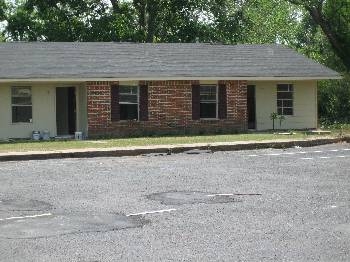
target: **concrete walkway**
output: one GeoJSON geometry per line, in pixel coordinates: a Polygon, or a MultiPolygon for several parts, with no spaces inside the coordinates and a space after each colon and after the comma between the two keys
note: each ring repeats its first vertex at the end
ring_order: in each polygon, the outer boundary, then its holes
{"type": "Polygon", "coordinates": [[[214,143],[204,143],[186,144],[166,145],[138,146],[105,148],[95,148],[73,149],[64,150],[46,151],[11,152],[4,153],[0,153],[0,161],[12,161],[35,160],[55,159],[64,158],[80,158],[103,157],[110,157],[133,156],[148,154],[167,154],[180,153],[190,151],[190,153],[198,153],[202,150],[207,150],[208,152],[223,151],[249,150],[267,148],[288,148],[296,146],[305,147],[344,142],[350,143],[350,137],[334,138],[324,137],[326,138],[294,139],[273,140],[255,141],[218,142],[214,143]]]}

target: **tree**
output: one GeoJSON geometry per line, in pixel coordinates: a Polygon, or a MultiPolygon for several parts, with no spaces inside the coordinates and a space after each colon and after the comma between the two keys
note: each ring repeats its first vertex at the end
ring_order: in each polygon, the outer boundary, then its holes
{"type": "Polygon", "coordinates": [[[350,72],[350,1],[346,0],[341,1],[337,0],[287,0],[289,2],[302,7],[306,10],[312,19],[315,24],[319,26],[326,37],[335,53],[340,59],[346,68],[346,71],[350,72]]]}
{"type": "Polygon", "coordinates": [[[117,1],[111,1],[114,5],[110,7],[107,2],[98,0],[87,0],[83,1],[67,0],[53,0],[49,1],[43,0],[28,0],[17,6],[8,18],[8,25],[6,29],[9,38],[15,40],[24,40],[35,41],[38,39],[44,41],[128,41],[133,34],[134,22],[133,12],[129,8],[130,4],[124,4],[117,1]]]}
{"type": "Polygon", "coordinates": [[[2,21],[6,19],[5,11],[6,9],[6,5],[5,0],[0,0],[0,21],[2,21]]]}

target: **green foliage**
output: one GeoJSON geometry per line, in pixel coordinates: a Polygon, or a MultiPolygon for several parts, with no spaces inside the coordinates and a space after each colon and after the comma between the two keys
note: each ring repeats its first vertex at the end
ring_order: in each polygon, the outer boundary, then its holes
{"type": "Polygon", "coordinates": [[[350,72],[350,0],[330,0],[326,1],[322,0],[310,0],[306,1],[302,0],[286,0],[292,3],[303,8],[310,19],[308,25],[312,27],[317,26],[322,32],[330,47],[330,53],[334,53],[338,58],[337,60],[341,62],[345,71],[350,72]]]}
{"type": "Polygon", "coordinates": [[[278,117],[278,114],[276,112],[272,112],[270,115],[270,119],[272,120],[273,128],[274,131],[275,129],[275,121],[278,117]]]}
{"type": "Polygon", "coordinates": [[[319,99],[319,117],[320,115],[322,125],[330,125],[338,122],[345,123],[350,123],[350,75],[346,75],[343,80],[331,81],[324,81],[320,84],[318,97],[319,99]]]}
{"type": "MultiPolygon", "coordinates": [[[[337,1],[331,0],[326,2],[316,1],[311,2],[299,1],[290,1],[304,7],[305,13],[300,24],[300,29],[296,39],[298,39],[296,47],[309,57],[315,59],[324,64],[340,72],[349,71],[348,61],[350,57],[350,1],[337,1]],[[314,16],[316,11],[311,10],[318,5],[319,14],[321,19],[317,20],[314,16]],[[330,39],[329,33],[333,37],[330,39]],[[349,55],[343,55],[344,52],[349,55]]],[[[326,126],[339,122],[350,123],[350,79],[349,74],[345,74],[344,80],[321,81],[319,86],[318,93],[319,116],[321,125],[326,126]]]]}
{"type": "Polygon", "coordinates": [[[285,116],[284,115],[280,115],[276,118],[278,118],[279,122],[280,129],[282,126],[283,121],[285,121],[285,116]]]}
{"type": "Polygon", "coordinates": [[[113,13],[110,7],[106,2],[98,0],[87,0],[83,1],[67,0],[54,0],[50,1],[42,0],[29,0],[20,4],[10,16],[8,20],[8,25],[6,29],[9,38],[15,40],[25,40],[34,41],[38,39],[46,41],[127,41],[133,34],[135,25],[133,22],[134,18],[134,14],[129,4],[120,4],[118,10],[121,13],[113,13]]]}
{"type": "Polygon", "coordinates": [[[5,20],[6,18],[6,10],[7,6],[6,5],[5,0],[0,0],[0,21],[5,20]]]}
{"type": "Polygon", "coordinates": [[[298,32],[299,16],[300,10],[296,7],[285,1],[275,0],[252,0],[248,1],[244,1],[245,5],[243,9],[244,35],[243,40],[244,42],[261,44],[268,43],[280,43],[290,45],[294,45],[296,40],[296,35],[298,32]]]}

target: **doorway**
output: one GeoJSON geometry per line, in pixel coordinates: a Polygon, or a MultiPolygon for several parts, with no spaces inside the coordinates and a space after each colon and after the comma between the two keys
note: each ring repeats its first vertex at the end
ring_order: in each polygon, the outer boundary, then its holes
{"type": "Polygon", "coordinates": [[[256,129],[256,102],[255,89],[255,85],[248,85],[247,88],[247,103],[248,121],[248,129],[256,129]]]}
{"type": "Polygon", "coordinates": [[[76,102],[75,87],[56,87],[56,120],[57,134],[58,136],[71,135],[75,134],[76,128],[76,102]]]}

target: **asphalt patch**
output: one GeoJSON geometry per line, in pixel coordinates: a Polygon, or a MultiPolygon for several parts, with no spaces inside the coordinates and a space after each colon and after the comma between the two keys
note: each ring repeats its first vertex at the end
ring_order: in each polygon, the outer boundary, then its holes
{"type": "Polygon", "coordinates": [[[41,211],[48,210],[52,209],[52,205],[46,202],[37,200],[29,199],[30,200],[16,199],[2,199],[4,200],[0,200],[0,211],[41,211]]]}
{"type": "Polygon", "coordinates": [[[197,191],[170,191],[168,192],[164,192],[151,194],[146,196],[148,200],[158,201],[165,205],[175,205],[194,204],[201,203],[210,204],[223,203],[238,202],[242,201],[236,198],[231,195],[223,195],[212,193],[203,192],[197,191]]]}
{"type": "Polygon", "coordinates": [[[149,153],[147,154],[143,154],[142,156],[146,157],[150,157],[165,156],[170,155],[170,153],[149,153]]]}
{"type": "Polygon", "coordinates": [[[192,149],[194,150],[190,150],[183,152],[186,154],[210,154],[214,152],[210,150],[196,149],[192,149]]]}
{"type": "Polygon", "coordinates": [[[32,218],[26,218],[2,221],[0,221],[0,238],[15,239],[28,239],[35,238],[52,237],[62,235],[95,232],[104,232],[132,228],[141,227],[149,223],[149,221],[140,216],[129,216],[118,214],[101,214],[79,213],[75,213],[71,214],[56,214],[47,216],[32,218]]]}

